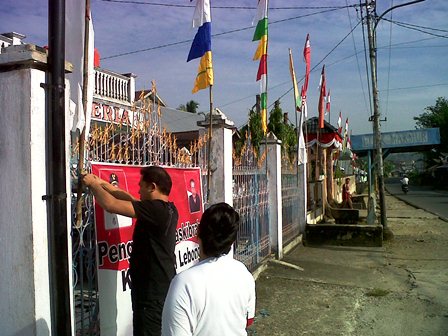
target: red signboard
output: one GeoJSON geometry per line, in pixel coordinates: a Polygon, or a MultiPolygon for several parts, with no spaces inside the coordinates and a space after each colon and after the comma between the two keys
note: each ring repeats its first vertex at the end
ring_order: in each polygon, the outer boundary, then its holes
{"type": "MultiPolygon", "coordinates": [[[[201,176],[199,168],[177,168],[165,167],[172,180],[173,186],[169,198],[177,207],[179,214],[179,219],[176,232],[176,257],[177,273],[189,267],[199,259],[199,249],[197,241],[197,231],[200,219],[203,212],[203,206],[201,194],[201,176]]],[[[129,265],[128,261],[132,250],[132,236],[134,228],[135,220],[124,216],[108,213],[96,204],[95,206],[98,253],[98,268],[119,271],[128,269],[129,265]]],[[[92,173],[139,198],[138,189],[141,167],[98,163],[92,163],[92,173]]]]}

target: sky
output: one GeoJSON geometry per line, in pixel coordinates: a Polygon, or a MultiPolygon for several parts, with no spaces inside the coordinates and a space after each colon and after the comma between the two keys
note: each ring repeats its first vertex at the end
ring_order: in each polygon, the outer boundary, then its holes
{"type": "MultiPolygon", "coordinates": [[[[280,106],[295,123],[292,83],[290,75],[288,49],[292,50],[296,75],[300,86],[303,82],[305,67],[302,54],[307,32],[311,36],[311,72],[308,93],[308,117],[316,116],[319,94],[318,88],[321,70],[325,63],[326,82],[331,94],[331,113],[325,117],[335,126],[341,111],[343,127],[347,117],[352,135],[372,133],[371,109],[371,83],[368,77],[367,33],[362,22],[359,7],[360,0],[270,0],[269,5],[268,87],[268,111],[279,98],[280,106]]],[[[95,34],[95,45],[101,56],[101,67],[119,73],[135,73],[137,90],[151,88],[151,80],[156,82],[158,94],[173,109],[192,100],[199,102],[199,111],[209,112],[209,90],[201,90],[195,94],[191,93],[200,59],[186,62],[191,43],[197,30],[191,26],[195,3],[188,0],[91,0],[92,15],[95,34]]],[[[427,0],[423,2],[397,8],[386,14],[377,26],[377,71],[382,133],[416,128],[414,117],[426,112],[424,108],[435,105],[437,97],[448,97],[448,0],[427,0]]],[[[251,60],[258,44],[252,40],[255,27],[252,23],[256,13],[257,0],[211,0],[213,65],[215,82],[212,90],[213,106],[218,108],[239,127],[247,123],[249,111],[255,103],[255,97],[260,91],[260,83],[255,81],[259,62],[251,60]]],[[[48,0],[1,0],[0,21],[0,33],[15,32],[26,35],[25,42],[43,46],[48,44],[48,0]]],[[[391,7],[409,2],[411,0],[377,0],[377,15],[381,14],[391,7]]]]}

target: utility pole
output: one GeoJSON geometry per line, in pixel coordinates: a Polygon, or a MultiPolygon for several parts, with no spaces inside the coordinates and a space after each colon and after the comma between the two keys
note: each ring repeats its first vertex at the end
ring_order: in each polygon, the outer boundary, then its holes
{"type": "Polygon", "coordinates": [[[385,199],[384,176],[382,149],[381,141],[380,120],[379,104],[377,82],[376,53],[376,38],[375,29],[372,22],[376,16],[376,4],[374,0],[367,0],[366,7],[367,15],[366,13],[368,35],[371,76],[373,96],[373,109],[374,111],[372,120],[373,122],[373,126],[375,154],[376,177],[378,184],[379,199],[380,203],[381,222],[383,229],[387,228],[386,204],[385,199]]]}
{"type": "Polygon", "coordinates": [[[384,176],[384,171],[382,150],[381,137],[379,103],[377,81],[376,50],[376,27],[378,23],[385,14],[396,8],[405,6],[425,1],[426,0],[417,0],[391,7],[378,17],[376,13],[376,0],[366,0],[366,15],[368,36],[369,48],[369,53],[371,68],[371,76],[373,96],[373,108],[374,112],[372,117],[374,138],[376,175],[378,183],[378,189],[380,205],[381,218],[380,218],[384,233],[386,238],[392,234],[387,224],[386,205],[385,199],[384,176]]]}

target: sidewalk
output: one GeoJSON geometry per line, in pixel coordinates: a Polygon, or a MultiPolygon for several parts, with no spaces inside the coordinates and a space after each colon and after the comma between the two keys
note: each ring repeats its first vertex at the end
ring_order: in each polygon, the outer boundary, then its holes
{"type": "Polygon", "coordinates": [[[306,247],[299,245],[286,255],[282,261],[301,267],[303,271],[270,261],[268,267],[257,279],[257,305],[256,320],[248,335],[272,336],[279,335],[376,335],[448,335],[448,224],[429,213],[412,207],[391,196],[387,196],[388,224],[396,237],[379,248],[365,247],[340,247],[336,246],[306,247]]]}

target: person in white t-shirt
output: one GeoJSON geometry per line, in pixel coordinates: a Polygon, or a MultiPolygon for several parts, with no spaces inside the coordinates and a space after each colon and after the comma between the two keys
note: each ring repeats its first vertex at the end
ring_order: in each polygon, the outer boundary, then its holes
{"type": "Polygon", "coordinates": [[[225,203],[218,203],[207,209],[203,214],[199,226],[198,233],[201,255],[201,261],[190,268],[176,275],[172,281],[164,305],[162,317],[162,336],[202,336],[219,335],[232,336],[247,335],[246,329],[253,321],[255,313],[255,280],[244,264],[234,259],[229,253],[236,238],[239,225],[239,215],[231,206],[225,203]]]}
{"type": "Polygon", "coordinates": [[[406,175],[401,179],[400,183],[401,181],[402,186],[406,185],[406,187],[409,183],[409,179],[406,175]]]}

